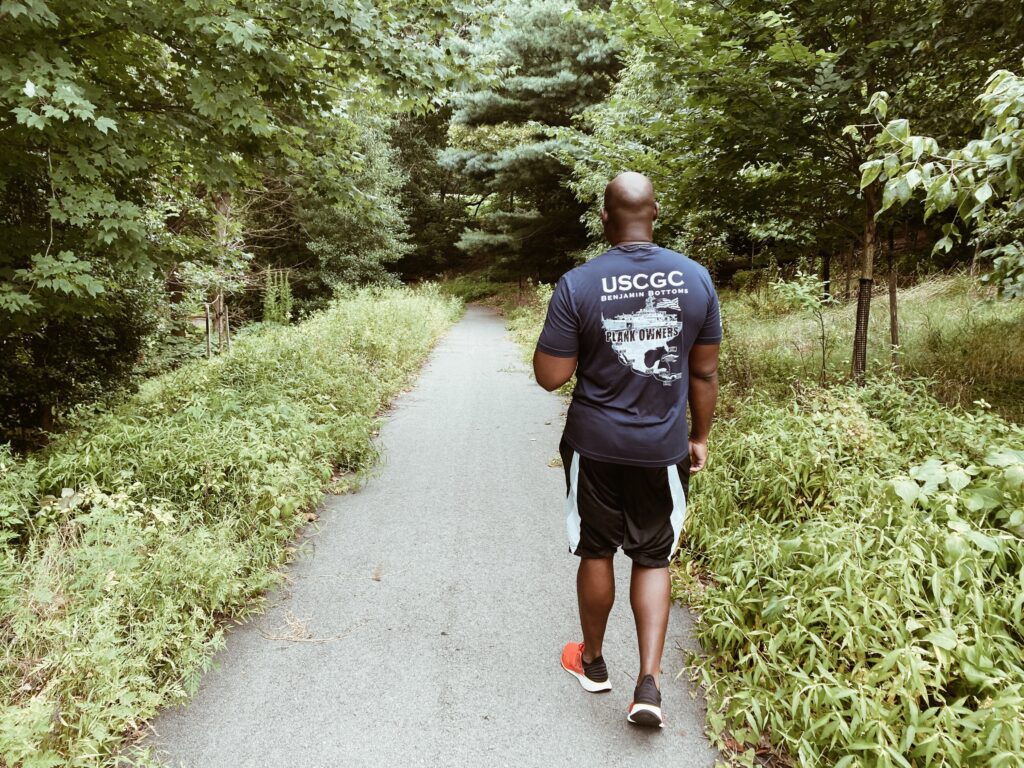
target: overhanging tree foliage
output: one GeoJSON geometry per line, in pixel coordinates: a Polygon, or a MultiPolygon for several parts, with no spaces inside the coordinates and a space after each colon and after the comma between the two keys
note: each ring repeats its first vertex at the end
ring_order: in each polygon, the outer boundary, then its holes
{"type": "Polygon", "coordinates": [[[613,4],[609,25],[620,33],[633,56],[612,100],[587,113],[587,127],[596,134],[575,165],[577,190],[589,197],[597,195],[601,179],[626,165],[651,169],[663,198],[669,240],[675,238],[710,257],[765,250],[773,254],[826,256],[844,242],[857,244],[861,252],[859,308],[852,368],[855,378],[863,375],[868,315],[878,237],[876,220],[883,190],[870,184],[858,195],[861,164],[871,155],[873,133],[843,130],[860,121],[864,102],[871,93],[885,89],[903,114],[911,113],[942,138],[966,137],[971,128],[970,95],[994,68],[1018,61],[1024,41],[1021,7],[991,0],[963,4],[945,0],[874,0],[854,3],[825,0],[779,4],[756,0],[690,3],[620,1],[613,4]]]}
{"type": "MultiPolygon", "coordinates": [[[[944,225],[944,237],[935,243],[936,251],[949,251],[964,234],[958,222],[965,224],[978,248],[975,258],[992,258],[994,270],[985,277],[995,282],[1000,293],[1011,298],[1024,297],[1024,180],[1020,166],[1024,159],[1024,78],[1007,70],[998,70],[992,74],[977,101],[979,108],[977,117],[982,124],[982,135],[959,148],[942,151],[935,137],[910,134],[910,122],[904,118],[889,120],[877,134],[876,145],[881,156],[862,164],[862,185],[884,180],[883,210],[895,204],[906,204],[917,191],[923,192],[926,218],[952,209],[956,217],[944,225]]],[[[882,126],[888,114],[888,94],[881,92],[873,96],[869,108],[882,126]]]]}
{"type": "Polygon", "coordinates": [[[51,309],[71,312],[103,291],[106,271],[153,269],[163,254],[152,243],[156,232],[167,225],[159,209],[178,202],[177,190],[203,187],[216,196],[253,177],[251,159],[272,155],[310,164],[306,140],[310,120],[330,110],[345,85],[359,77],[376,76],[414,98],[443,70],[439,50],[410,34],[409,20],[418,21],[416,4],[368,4],[303,0],[293,3],[203,1],[183,3],[109,1],[98,5],[38,0],[32,4],[5,3],[0,39],[2,179],[5,196],[4,249],[0,275],[0,307],[8,321],[51,309]]]}
{"type": "Polygon", "coordinates": [[[282,158],[261,167],[263,176],[258,187],[245,191],[249,206],[241,215],[243,240],[258,262],[292,269],[297,296],[308,308],[322,303],[337,286],[388,282],[396,279],[385,269],[408,251],[408,228],[397,197],[405,179],[388,139],[394,121],[386,115],[391,104],[373,93],[361,93],[341,109],[310,124],[308,144],[313,153],[310,164],[298,166],[282,158]]]}
{"type": "MultiPolygon", "coordinates": [[[[140,292],[158,289],[174,265],[227,263],[237,269],[242,248],[238,213],[249,207],[243,191],[274,189],[278,180],[315,174],[336,182],[326,206],[345,196],[359,200],[361,192],[351,184],[363,165],[358,141],[346,146],[321,139],[346,117],[337,111],[354,92],[383,89],[395,105],[422,104],[448,73],[444,52],[437,43],[456,10],[444,10],[429,1],[363,3],[359,0],[299,0],[284,4],[263,1],[190,0],[182,3],[116,0],[84,4],[67,0],[0,2],[0,343],[6,360],[49,369],[54,373],[36,389],[41,396],[29,404],[15,367],[0,366],[0,423],[8,416],[46,426],[51,411],[78,398],[60,383],[60,377],[102,383],[106,372],[129,369],[160,301],[136,301],[140,292]],[[56,338],[69,323],[79,328],[78,356],[86,367],[71,362],[56,338]],[[109,317],[134,317],[118,324],[118,334],[136,333],[136,341],[104,346],[109,317]]],[[[334,235],[320,233],[309,238],[328,247],[334,235]]],[[[337,261],[336,251],[320,258],[337,261]]]]}

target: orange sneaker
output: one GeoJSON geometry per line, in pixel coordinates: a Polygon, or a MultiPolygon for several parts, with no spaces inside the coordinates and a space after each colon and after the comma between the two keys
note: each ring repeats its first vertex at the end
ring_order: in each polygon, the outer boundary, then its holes
{"type": "Polygon", "coordinates": [[[576,678],[584,689],[590,692],[599,692],[610,691],[611,687],[605,662],[603,657],[599,656],[589,663],[584,662],[582,657],[585,644],[570,642],[564,647],[561,658],[561,666],[576,678]]]}

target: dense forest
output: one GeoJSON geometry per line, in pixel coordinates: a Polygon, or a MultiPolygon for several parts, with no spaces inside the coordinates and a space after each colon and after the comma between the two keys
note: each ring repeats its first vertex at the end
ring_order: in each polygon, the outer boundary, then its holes
{"type": "Polygon", "coordinates": [[[0,635],[8,651],[0,666],[0,766],[116,765],[116,753],[160,707],[187,699],[221,640],[224,617],[245,616],[294,551],[289,543],[326,486],[344,491],[374,463],[377,418],[462,310],[461,300],[484,299],[504,312],[513,335],[532,350],[554,281],[605,248],[598,214],[606,182],[625,169],[649,175],[661,206],[654,238],[707,266],[723,299],[722,393],[707,471],[698,478],[683,552],[673,571],[675,596],[693,607],[703,654],[692,667],[708,698],[708,732],[734,765],[1024,766],[1024,86],[1024,5],[1006,0],[496,0],[442,4],[426,0],[96,0],[0,0],[0,635]]]}
{"type": "Polygon", "coordinates": [[[1020,7],[999,0],[844,3],[498,3],[474,7],[305,1],[285,8],[266,3],[82,4],[38,1],[3,4],[0,243],[0,430],[20,444],[33,444],[70,410],[202,351],[195,339],[205,304],[222,297],[236,326],[262,319],[265,286],[284,280],[293,299],[288,318],[301,316],[344,287],[482,270],[495,279],[551,281],[578,260],[600,251],[595,207],[607,178],[626,168],[638,169],[653,178],[664,209],[656,237],[711,267],[721,283],[747,288],[773,269],[819,273],[827,296],[869,298],[879,263],[892,283],[963,263],[986,274],[1010,296],[1021,293],[1021,200],[1018,174],[1024,34],[1020,7]]]}

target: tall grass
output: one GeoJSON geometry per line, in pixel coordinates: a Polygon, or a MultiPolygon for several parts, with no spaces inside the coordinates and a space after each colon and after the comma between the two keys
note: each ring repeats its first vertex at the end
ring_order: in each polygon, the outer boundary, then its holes
{"type": "MultiPolygon", "coordinates": [[[[1024,423],[1024,302],[987,300],[968,277],[934,277],[899,293],[899,374],[906,378],[925,378],[931,394],[947,404],[970,406],[975,400],[984,399],[1002,416],[1024,423]]],[[[723,365],[726,378],[744,387],[786,392],[794,381],[816,381],[820,372],[820,333],[816,320],[783,307],[770,291],[750,293],[723,293],[723,321],[727,326],[728,339],[723,349],[723,365]]],[[[826,310],[827,372],[831,382],[841,382],[849,376],[855,305],[837,305],[826,310]]],[[[874,296],[869,332],[868,374],[884,374],[892,369],[887,295],[874,296]]]]}
{"type": "Polygon", "coordinates": [[[815,319],[787,309],[771,293],[728,295],[724,298],[723,397],[708,470],[694,481],[685,562],[677,573],[676,592],[699,612],[698,633],[706,654],[698,667],[710,694],[709,730],[743,762],[773,754],[784,764],[852,766],[1020,766],[1024,718],[1024,451],[1024,430],[1012,423],[1024,417],[1024,304],[984,300],[966,277],[930,279],[899,294],[900,338],[896,368],[892,365],[886,297],[876,297],[871,319],[868,388],[846,386],[855,308],[841,305],[825,311],[827,387],[820,387],[820,330],[815,319]]]}
{"type": "Polygon", "coordinates": [[[990,414],[969,412],[939,404],[920,387],[889,379],[862,388],[842,386],[810,391],[781,402],[753,396],[729,404],[731,414],[716,425],[709,468],[695,479],[687,527],[687,552],[675,588],[698,612],[697,632],[707,656],[697,662],[711,702],[709,725],[722,744],[749,758],[768,741],[790,762],[810,766],[1020,766],[1024,722],[1024,449],[1024,430],[990,414]]]}
{"type": "Polygon", "coordinates": [[[231,352],[207,362],[190,364],[148,382],[132,400],[54,441],[44,453],[21,463],[0,447],[0,534],[7,542],[0,556],[0,633],[5,647],[0,672],[0,753],[9,767],[113,765],[115,749],[161,707],[188,699],[222,638],[222,620],[258,611],[260,594],[282,578],[277,567],[289,557],[289,542],[335,470],[362,470],[375,459],[372,437],[381,407],[408,382],[436,340],[459,312],[460,303],[429,289],[353,293],[299,326],[267,327],[232,344],[231,352]]]}
{"type": "Polygon", "coordinates": [[[547,307],[553,292],[553,286],[541,285],[531,291],[521,294],[505,294],[500,305],[506,319],[506,324],[512,337],[520,346],[527,358],[531,357],[537,340],[542,329],[547,307]]]}

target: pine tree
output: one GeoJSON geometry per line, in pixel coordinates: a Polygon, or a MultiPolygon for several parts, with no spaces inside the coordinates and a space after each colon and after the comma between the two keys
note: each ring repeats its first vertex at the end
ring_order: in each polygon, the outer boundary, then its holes
{"type": "Polygon", "coordinates": [[[456,95],[451,130],[453,148],[442,153],[441,163],[463,175],[469,192],[478,195],[470,224],[463,232],[458,247],[515,275],[552,279],[571,264],[571,254],[585,247],[587,233],[580,220],[583,209],[564,185],[570,171],[561,158],[572,155],[573,147],[564,139],[553,136],[552,128],[569,125],[574,115],[605,97],[618,65],[614,45],[581,9],[550,0],[533,0],[527,3],[507,6],[505,23],[494,34],[471,47],[472,70],[484,72],[475,87],[456,95]]]}
{"type": "Polygon", "coordinates": [[[459,267],[467,256],[454,245],[465,224],[466,206],[460,191],[461,178],[451,170],[440,166],[437,153],[447,145],[451,111],[450,104],[440,109],[422,114],[412,113],[400,116],[389,135],[396,151],[396,161],[406,178],[400,190],[400,201],[408,226],[411,249],[395,266],[404,278],[417,278],[433,276],[447,269],[459,267]]]}

